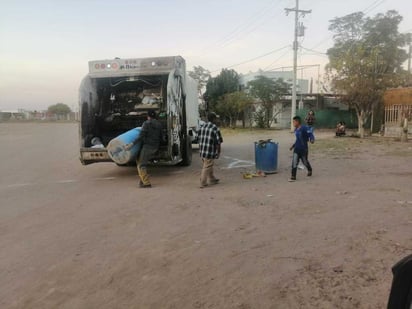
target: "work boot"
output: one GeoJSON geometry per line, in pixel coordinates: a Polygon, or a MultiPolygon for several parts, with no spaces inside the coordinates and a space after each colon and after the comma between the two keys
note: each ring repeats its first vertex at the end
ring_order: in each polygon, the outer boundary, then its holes
{"type": "Polygon", "coordinates": [[[141,183],[139,185],[140,188],[150,188],[153,186],[149,183],[150,184],[145,184],[141,183]]]}
{"type": "Polygon", "coordinates": [[[150,188],[151,186],[150,179],[149,181],[149,176],[145,167],[138,167],[138,171],[140,179],[139,186],[139,187],[144,188],[150,188]]]}
{"type": "Polygon", "coordinates": [[[215,178],[211,180],[210,180],[209,184],[210,182],[210,185],[215,185],[219,183],[220,179],[215,178]]]}
{"type": "Polygon", "coordinates": [[[140,180],[139,179],[138,186],[141,188],[150,188],[152,187],[150,183],[146,184],[145,184],[140,180]]]}

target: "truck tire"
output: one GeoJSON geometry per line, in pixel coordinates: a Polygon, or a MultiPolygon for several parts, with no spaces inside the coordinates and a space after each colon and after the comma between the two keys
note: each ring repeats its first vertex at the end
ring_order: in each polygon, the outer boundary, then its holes
{"type": "Polygon", "coordinates": [[[192,144],[189,137],[187,135],[186,138],[184,140],[182,150],[182,159],[183,159],[181,163],[182,166],[190,166],[192,162],[192,144]]]}
{"type": "Polygon", "coordinates": [[[393,275],[393,280],[389,299],[387,309],[407,309],[412,308],[412,254],[399,261],[392,269],[393,275]]]}

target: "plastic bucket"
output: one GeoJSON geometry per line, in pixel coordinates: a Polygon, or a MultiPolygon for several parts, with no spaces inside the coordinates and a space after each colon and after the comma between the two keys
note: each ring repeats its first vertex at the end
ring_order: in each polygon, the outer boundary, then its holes
{"type": "Polygon", "coordinates": [[[125,150],[124,147],[127,144],[134,142],[140,134],[142,128],[138,127],[128,131],[111,140],[107,147],[108,154],[111,159],[116,163],[120,165],[124,165],[136,160],[136,159],[141,147],[141,143],[136,144],[129,150],[125,150]]]}
{"type": "Polygon", "coordinates": [[[269,174],[277,172],[278,164],[278,143],[276,143],[271,140],[262,140],[255,143],[255,158],[256,170],[265,172],[269,174]]]}

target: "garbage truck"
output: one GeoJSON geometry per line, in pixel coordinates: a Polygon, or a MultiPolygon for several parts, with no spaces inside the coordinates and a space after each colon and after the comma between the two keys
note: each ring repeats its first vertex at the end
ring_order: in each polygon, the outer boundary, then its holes
{"type": "Polygon", "coordinates": [[[110,141],[120,135],[134,128],[142,126],[150,110],[155,111],[162,126],[162,140],[159,152],[155,162],[159,164],[170,165],[191,165],[192,145],[197,139],[197,129],[199,125],[198,96],[197,82],[187,75],[185,60],[180,56],[165,57],[101,60],[89,61],[89,72],[82,80],[79,91],[79,106],[80,122],[79,126],[80,146],[80,162],[85,165],[100,162],[111,162],[107,147],[110,141]]]}

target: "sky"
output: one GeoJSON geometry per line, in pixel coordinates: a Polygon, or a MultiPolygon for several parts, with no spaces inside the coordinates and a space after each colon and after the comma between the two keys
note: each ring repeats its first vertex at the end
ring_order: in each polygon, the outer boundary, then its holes
{"type": "MultiPolygon", "coordinates": [[[[0,110],[23,108],[31,110],[42,110],[58,102],[65,103],[73,109],[77,109],[78,89],[81,80],[87,73],[89,60],[180,55],[186,59],[188,68],[199,65],[211,71],[214,76],[223,68],[232,68],[241,74],[252,71],[276,69],[292,65],[292,47],[294,20],[293,15],[286,16],[284,8],[293,8],[296,0],[118,0],[114,1],[98,0],[0,0],[0,110]]],[[[362,11],[369,16],[392,9],[397,10],[404,18],[400,28],[400,32],[412,32],[412,0],[300,0],[300,8],[313,11],[301,20],[306,28],[305,37],[301,39],[301,47],[298,60],[299,65],[321,65],[321,74],[328,58],[323,54],[333,43],[328,27],[330,20],[357,11],[362,11]]],[[[317,76],[317,67],[300,71],[299,76],[308,78],[317,76]]]]}

